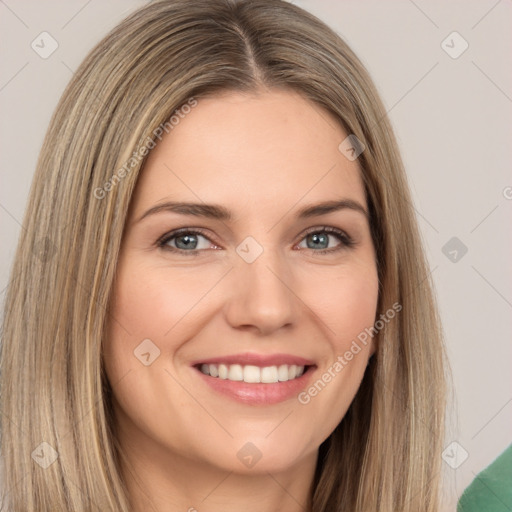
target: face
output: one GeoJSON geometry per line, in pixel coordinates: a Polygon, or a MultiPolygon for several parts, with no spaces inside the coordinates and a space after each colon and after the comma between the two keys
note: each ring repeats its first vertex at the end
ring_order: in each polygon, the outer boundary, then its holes
{"type": "Polygon", "coordinates": [[[313,455],[342,419],[358,389],[374,346],[372,341],[353,343],[375,321],[378,293],[378,280],[364,189],[357,160],[350,160],[337,148],[347,136],[329,113],[293,92],[274,91],[253,95],[230,93],[200,100],[151,151],[132,198],[114,284],[104,356],[107,377],[113,387],[115,412],[121,440],[140,456],[170,461],[174,457],[237,472],[282,471],[313,455]]]}

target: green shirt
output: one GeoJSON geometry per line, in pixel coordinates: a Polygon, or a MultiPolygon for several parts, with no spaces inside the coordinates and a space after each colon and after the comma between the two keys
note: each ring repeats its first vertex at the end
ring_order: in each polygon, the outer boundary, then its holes
{"type": "Polygon", "coordinates": [[[465,490],[458,503],[457,512],[508,512],[512,511],[512,443],[505,451],[486,468],[478,474],[472,482],[465,490]]]}

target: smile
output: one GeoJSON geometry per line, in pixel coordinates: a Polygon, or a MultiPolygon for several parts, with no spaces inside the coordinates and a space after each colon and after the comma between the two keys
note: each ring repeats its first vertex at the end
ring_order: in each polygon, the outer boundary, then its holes
{"type": "Polygon", "coordinates": [[[261,367],[253,365],[227,364],[201,364],[199,368],[202,373],[209,376],[225,380],[234,381],[242,381],[246,383],[271,383],[284,382],[298,378],[302,376],[306,367],[293,364],[289,365],[286,364],[261,367]]]}
{"type": "Polygon", "coordinates": [[[296,355],[282,353],[266,354],[251,352],[219,355],[209,358],[198,359],[190,362],[194,372],[206,386],[214,392],[244,404],[265,406],[278,403],[296,398],[297,394],[305,388],[316,373],[317,366],[314,360],[296,355]]]}

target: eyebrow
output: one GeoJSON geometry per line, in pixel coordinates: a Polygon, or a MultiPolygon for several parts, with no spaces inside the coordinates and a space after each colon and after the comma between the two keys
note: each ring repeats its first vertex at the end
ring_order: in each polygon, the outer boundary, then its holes
{"type": "MultiPolygon", "coordinates": [[[[136,222],[137,223],[149,216],[164,212],[172,212],[180,214],[214,219],[224,221],[232,221],[234,217],[233,213],[229,210],[221,205],[201,203],[175,202],[166,202],[155,206],[146,211],[136,222]]],[[[336,200],[328,201],[306,206],[297,211],[296,217],[299,219],[304,219],[327,214],[338,211],[347,209],[362,213],[368,220],[369,216],[367,210],[358,202],[351,199],[336,200]]]]}

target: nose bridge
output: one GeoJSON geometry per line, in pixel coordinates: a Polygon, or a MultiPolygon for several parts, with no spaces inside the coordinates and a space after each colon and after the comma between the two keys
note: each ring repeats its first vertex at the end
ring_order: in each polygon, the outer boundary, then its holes
{"type": "Polygon", "coordinates": [[[266,333],[293,322],[297,307],[296,303],[297,299],[292,291],[293,287],[293,274],[283,253],[270,247],[264,247],[251,237],[247,237],[236,249],[237,255],[231,279],[234,280],[230,303],[227,306],[228,321],[235,327],[251,325],[266,333]]]}

